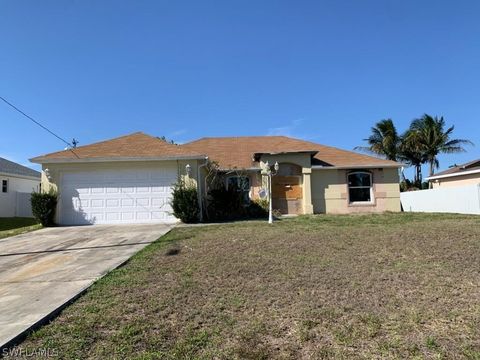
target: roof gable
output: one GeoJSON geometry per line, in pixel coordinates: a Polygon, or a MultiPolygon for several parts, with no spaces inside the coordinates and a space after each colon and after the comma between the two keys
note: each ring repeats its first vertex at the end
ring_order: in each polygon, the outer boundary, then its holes
{"type": "Polygon", "coordinates": [[[52,153],[33,158],[31,161],[41,163],[45,162],[74,161],[114,160],[143,159],[177,159],[184,158],[201,157],[202,155],[183,148],[182,146],[172,144],[155,137],[140,132],[132,134],[75,148],[52,153]]]}

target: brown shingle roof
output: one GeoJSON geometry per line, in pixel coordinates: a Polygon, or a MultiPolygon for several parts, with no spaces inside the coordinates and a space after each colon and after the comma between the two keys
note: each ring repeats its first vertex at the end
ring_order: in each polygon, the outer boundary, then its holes
{"type": "Polygon", "coordinates": [[[203,138],[183,145],[182,147],[197,152],[207,154],[211,160],[218,162],[221,168],[250,168],[259,166],[252,159],[255,153],[307,152],[311,152],[315,153],[312,164],[318,165],[342,167],[355,166],[401,166],[401,164],[388,160],[378,158],[315,143],[283,136],[253,136],[251,137],[235,137],[203,138]]]}
{"type": "Polygon", "coordinates": [[[450,168],[441,172],[434,174],[434,175],[430,177],[433,178],[437,176],[449,175],[451,174],[460,175],[462,172],[476,170],[480,170],[480,159],[478,159],[461,165],[457,165],[450,168]]]}
{"type": "Polygon", "coordinates": [[[312,165],[317,165],[343,167],[356,166],[401,166],[397,162],[390,161],[297,139],[281,136],[222,137],[216,138],[204,138],[182,145],[174,145],[143,133],[139,132],[132,134],[88,145],[44,155],[31,159],[31,161],[40,163],[49,162],[62,162],[92,160],[138,159],[201,158],[208,155],[210,160],[218,162],[221,168],[247,168],[258,167],[258,163],[252,159],[256,153],[264,153],[308,152],[313,155],[312,165]]]}
{"type": "Polygon", "coordinates": [[[170,144],[158,138],[140,132],[84,146],[78,147],[74,149],[56,152],[44,155],[31,159],[32,162],[64,161],[74,161],[123,158],[127,159],[144,158],[185,158],[202,157],[202,154],[196,152],[178,145],[170,144]]]}

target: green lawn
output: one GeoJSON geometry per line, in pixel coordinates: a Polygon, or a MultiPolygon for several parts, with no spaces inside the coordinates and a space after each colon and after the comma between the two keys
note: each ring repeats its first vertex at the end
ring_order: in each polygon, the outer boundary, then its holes
{"type": "Polygon", "coordinates": [[[3,238],[20,234],[31,231],[36,230],[41,228],[41,226],[35,219],[29,218],[13,217],[15,218],[0,218],[0,239],[3,238]]]}
{"type": "Polygon", "coordinates": [[[52,322],[27,338],[20,346],[24,350],[53,349],[62,358],[101,359],[189,359],[200,358],[237,359],[398,358],[458,358],[480,359],[480,217],[431,214],[386,214],[347,216],[312,216],[281,220],[270,226],[264,222],[248,222],[200,227],[177,228],[138,254],[129,263],[97,282],[87,293],[66,309],[52,322]]]}

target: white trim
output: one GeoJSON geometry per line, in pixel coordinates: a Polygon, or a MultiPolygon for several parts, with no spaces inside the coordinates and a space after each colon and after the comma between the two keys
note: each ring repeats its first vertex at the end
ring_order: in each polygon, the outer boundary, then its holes
{"type": "Polygon", "coordinates": [[[109,157],[87,158],[72,158],[64,159],[54,158],[50,159],[46,158],[36,158],[30,159],[31,162],[36,163],[42,164],[55,163],[84,163],[101,162],[142,161],[157,161],[180,160],[196,160],[203,159],[206,157],[198,155],[199,156],[183,156],[149,157],[109,157]]]}
{"type": "MultiPolygon", "coordinates": [[[[353,170],[358,169],[371,169],[394,168],[400,168],[407,165],[403,164],[396,165],[368,165],[360,166],[362,165],[344,166],[329,166],[315,165],[311,166],[311,170],[332,170],[349,169],[353,170]]],[[[247,171],[261,171],[261,168],[252,167],[250,168],[237,169],[233,168],[222,168],[217,170],[222,171],[230,171],[237,170],[242,171],[240,170],[247,171]]]]}
{"type": "Polygon", "coordinates": [[[315,165],[311,166],[312,170],[327,170],[346,169],[370,169],[395,168],[399,168],[407,165],[402,164],[397,164],[393,165],[387,164],[389,165],[363,165],[341,166],[331,166],[315,165]]]}
{"type": "Polygon", "coordinates": [[[434,175],[430,177],[425,178],[425,180],[429,180],[427,181],[433,180],[445,178],[460,176],[473,174],[480,173],[480,169],[475,169],[477,170],[472,170],[454,173],[450,174],[438,175],[434,175]]]}
{"type": "Polygon", "coordinates": [[[222,172],[239,171],[261,171],[261,168],[252,167],[250,168],[219,168],[218,171],[222,172]]]}
{"type": "Polygon", "coordinates": [[[0,182],[1,188],[1,190],[0,188],[1,193],[9,193],[10,183],[9,179],[1,179],[1,184],[0,182]],[[7,191],[3,191],[3,185],[4,187],[3,183],[5,182],[5,190],[7,191]]]}
{"type": "Polygon", "coordinates": [[[347,183],[348,197],[348,201],[349,205],[354,205],[352,206],[359,205],[357,206],[364,205],[370,205],[375,204],[374,194],[373,187],[373,175],[371,172],[363,171],[354,171],[347,173],[347,183]],[[369,188],[370,192],[370,201],[350,201],[350,189],[357,189],[360,188],[369,188]],[[350,186],[349,183],[349,176],[354,174],[364,174],[369,175],[370,179],[370,186],[350,186]]]}
{"type": "Polygon", "coordinates": [[[24,179],[31,180],[35,180],[40,182],[41,179],[41,175],[40,175],[37,177],[28,176],[26,175],[14,174],[2,172],[0,172],[0,176],[10,177],[24,179]]]}

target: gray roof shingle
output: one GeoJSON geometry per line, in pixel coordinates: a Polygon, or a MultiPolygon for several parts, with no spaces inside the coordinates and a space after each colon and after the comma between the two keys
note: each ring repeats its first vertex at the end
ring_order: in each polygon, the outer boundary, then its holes
{"type": "Polygon", "coordinates": [[[40,178],[41,175],[40,172],[34,170],[16,163],[0,157],[0,173],[1,173],[24,176],[35,177],[40,178]]]}

